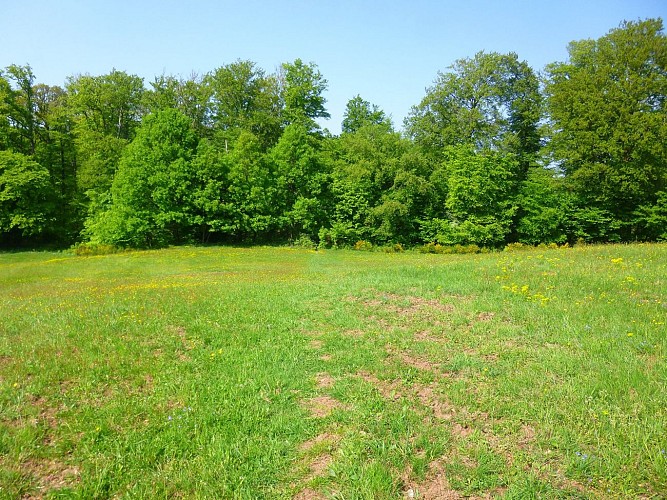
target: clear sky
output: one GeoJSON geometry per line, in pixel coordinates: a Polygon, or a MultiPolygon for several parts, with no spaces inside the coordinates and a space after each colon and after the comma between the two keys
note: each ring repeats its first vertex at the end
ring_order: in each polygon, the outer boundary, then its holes
{"type": "Polygon", "coordinates": [[[102,75],[115,68],[143,77],[147,86],[157,74],[188,76],[194,72],[202,74],[238,59],[249,59],[271,73],[283,62],[299,59],[316,63],[329,84],[327,108],[333,118],[322,124],[338,134],[346,102],[357,94],[384,110],[399,128],[412,105],[418,104],[439,71],[445,71],[456,59],[473,56],[477,51],[515,52],[538,72],[549,62],[566,60],[569,41],[600,37],[623,21],[659,17],[667,22],[667,0],[404,0],[273,1],[245,0],[107,0],[0,0],[0,66],[30,63],[39,83],[62,86],[69,75],[81,74],[102,75]]]}

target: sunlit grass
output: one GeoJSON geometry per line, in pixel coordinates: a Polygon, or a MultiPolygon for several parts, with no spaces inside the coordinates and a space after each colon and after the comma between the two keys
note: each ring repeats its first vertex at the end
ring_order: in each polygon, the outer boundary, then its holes
{"type": "Polygon", "coordinates": [[[281,248],[181,248],[90,257],[42,253],[0,254],[0,492],[7,497],[63,495],[86,497],[130,496],[360,498],[433,497],[437,494],[504,496],[510,498],[663,496],[667,491],[667,367],[665,362],[667,302],[667,245],[627,245],[460,256],[333,251],[319,252],[281,248]]]}

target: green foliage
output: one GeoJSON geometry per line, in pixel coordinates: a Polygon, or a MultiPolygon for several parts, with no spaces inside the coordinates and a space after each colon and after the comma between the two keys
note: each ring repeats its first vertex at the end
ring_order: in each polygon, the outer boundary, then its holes
{"type": "Polygon", "coordinates": [[[0,241],[6,238],[11,241],[12,234],[16,234],[21,238],[33,237],[45,231],[52,219],[53,203],[54,198],[48,170],[21,153],[15,153],[8,151],[0,151],[0,241]]]}
{"type": "Polygon", "coordinates": [[[68,103],[72,111],[77,118],[79,126],[98,132],[104,135],[110,135],[122,139],[131,140],[140,121],[142,98],[144,92],[143,81],[140,77],[113,69],[111,73],[99,76],[81,75],[69,79],[67,84],[68,98],[68,103]]]}
{"type": "Polygon", "coordinates": [[[279,76],[281,88],[281,97],[284,104],[283,115],[285,124],[301,124],[309,130],[315,130],[319,128],[315,119],[320,118],[329,118],[330,114],[325,109],[326,100],[323,94],[327,88],[328,84],[313,62],[305,64],[301,59],[297,59],[292,63],[284,63],[281,67],[281,72],[279,76]]]}
{"type": "Polygon", "coordinates": [[[569,62],[550,64],[546,89],[553,131],[549,146],[555,160],[560,163],[579,196],[583,211],[597,210],[599,217],[585,216],[590,222],[612,223],[615,228],[614,234],[603,228],[589,231],[600,237],[631,238],[634,230],[636,209],[652,203],[667,184],[667,111],[664,97],[667,93],[667,42],[661,20],[651,19],[643,21],[626,22],[599,39],[572,42],[569,47],[569,62]]]}
{"type": "Polygon", "coordinates": [[[276,221],[274,217],[275,209],[276,188],[272,183],[272,173],[270,169],[270,164],[262,153],[262,146],[258,138],[248,131],[242,131],[237,140],[232,151],[225,158],[228,168],[229,196],[229,202],[232,213],[232,219],[230,229],[241,238],[252,241],[276,228],[276,221]]]}
{"type": "Polygon", "coordinates": [[[569,229],[570,234],[578,241],[589,243],[616,241],[620,241],[619,231],[621,227],[621,222],[615,218],[613,214],[603,209],[587,206],[583,206],[580,208],[575,208],[571,213],[568,219],[569,229]]]}
{"type": "Polygon", "coordinates": [[[77,185],[80,193],[88,193],[88,203],[92,196],[102,195],[110,190],[122,154],[128,143],[134,138],[135,132],[140,123],[144,90],[142,78],[120,71],[114,70],[110,74],[100,76],[80,75],[69,79],[67,85],[67,108],[72,118],[77,155],[77,185]]]}
{"type": "Polygon", "coordinates": [[[472,58],[457,60],[448,73],[440,73],[433,87],[428,90],[426,96],[418,106],[413,107],[411,114],[406,121],[408,132],[426,151],[437,156],[448,146],[471,145],[477,150],[500,150],[513,153],[526,161],[538,151],[540,145],[537,125],[541,115],[541,99],[538,80],[529,66],[524,62],[520,62],[517,55],[479,52],[472,58]]]}
{"type": "Polygon", "coordinates": [[[321,228],[318,233],[319,246],[323,248],[342,248],[352,246],[356,241],[360,241],[360,236],[367,231],[354,227],[351,224],[343,222],[334,222],[330,228],[321,228]]]}
{"type": "Polygon", "coordinates": [[[310,236],[305,234],[302,234],[293,241],[293,246],[300,248],[311,250],[315,250],[317,246],[310,236]]]}
{"type": "Polygon", "coordinates": [[[481,248],[477,245],[473,244],[465,245],[455,244],[457,245],[442,245],[438,243],[431,242],[417,248],[419,253],[442,254],[475,254],[489,251],[485,248],[481,248]]]}
{"type": "Polygon", "coordinates": [[[35,93],[34,84],[35,77],[29,65],[21,66],[12,64],[3,71],[0,71],[0,77],[4,77],[0,83],[0,107],[3,116],[12,126],[5,129],[5,141],[8,147],[17,152],[29,155],[35,154],[38,137],[39,125],[36,113],[35,93]]]}
{"type": "Polygon", "coordinates": [[[280,229],[290,235],[304,233],[315,236],[320,228],[326,223],[326,216],[329,176],[326,167],[319,154],[320,140],[310,134],[304,125],[297,123],[286,127],[279,141],[270,153],[270,160],[273,168],[276,193],[276,206],[281,222],[280,229]]]}
{"type": "Polygon", "coordinates": [[[359,240],[354,244],[353,249],[359,251],[371,251],[373,250],[373,246],[370,242],[363,240],[359,240]]]}
{"type": "Polygon", "coordinates": [[[565,188],[562,179],[556,178],[551,170],[540,168],[531,168],[527,178],[521,185],[517,199],[518,213],[518,221],[516,225],[516,237],[520,242],[532,245],[542,243],[563,243],[568,240],[569,222],[573,202],[572,197],[565,188]]]}
{"type": "Polygon", "coordinates": [[[352,133],[357,131],[361,128],[368,125],[384,125],[387,129],[391,129],[391,123],[389,119],[381,109],[377,105],[373,105],[369,102],[364,100],[358,95],[347,102],[341,127],[343,133],[352,133]]]}
{"type": "Polygon", "coordinates": [[[513,155],[495,152],[475,153],[470,146],[460,146],[448,149],[445,164],[447,176],[447,195],[445,200],[446,218],[434,217],[431,222],[422,222],[422,237],[428,241],[435,241],[445,245],[464,244],[475,244],[483,246],[500,246],[511,231],[513,217],[517,210],[514,195],[516,190],[518,163],[513,155]]]}
{"type": "Polygon", "coordinates": [[[192,232],[193,222],[191,218],[190,188],[194,177],[191,166],[192,160],[196,153],[197,141],[187,117],[174,110],[165,110],[145,118],[134,140],[124,152],[111,189],[110,207],[103,211],[87,226],[92,242],[107,243],[121,246],[144,247],[162,246],[188,240],[192,232]]]}
{"type": "Polygon", "coordinates": [[[211,112],[217,141],[233,143],[237,139],[240,132],[245,131],[252,133],[260,142],[264,149],[276,144],[281,132],[278,82],[275,77],[267,75],[252,62],[240,60],[219,68],[206,77],[206,82],[212,91],[211,112]]]}
{"type": "Polygon", "coordinates": [[[636,215],[638,222],[638,235],[642,240],[667,241],[667,192],[662,191],[657,193],[657,202],[652,205],[645,205],[638,208],[636,215]]]}
{"type": "Polygon", "coordinates": [[[188,195],[188,202],[191,206],[190,220],[197,233],[196,239],[206,243],[212,235],[219,236],[233,234],[236,228],[234,217],[234,207],[231,197],[229,182],[230,165],[227,156],[219,151],[207,140],[200,140],[191,165],[192,177],[190,181],[190,191],[188,195]]]}
{"type": "Polygon", "coordinates": [[[113,245],[108,244],[92,243],[77,243],[72,249],[75,255],[80,256],[89,256],[106,255],[118,253],[121,249],[113,245]]]}
{"type": "MultiPolygon", "coordinates": [[[[533,70],[514,53],[481,52],[459,60],[441,74],[405,122],[406,134],[396,133],[387,114],[358,95],[347,102],[340,137],[320,130],[319,119],[328,118],[325,95],[328,83],[315,64],[296,59],[270,75],[251,61],[237,60],[198,77],[158,76],[146,90],[142,78],[115,70],[101,76],[79,75],[69,78],[65,89],[36,83],[30,66],[10,65],[0,72],[0,150],[20,153],[49,171],[50,194],[37,202],[37,213],[51,203],[49,231],[37,231],[45,242],[71,245],[78,237],[124,246],[154,246],[192,242],[292,242],[303,235],[323,246],[353,247],[358,240],[386,249],[395,244],[410,246],[431,242],[446,247],[473,245],[496,249],[515,241],[528,245],[665,239],[665,194],[667,190],[667,125],[664,96],[667,92],[667,45],[660,18],[625,23],[599,39],[571,43],[568,61],[548,66],[543,93],[533,70]]],[[[13,227],[12,241],[20,235],[13,227]]]]}

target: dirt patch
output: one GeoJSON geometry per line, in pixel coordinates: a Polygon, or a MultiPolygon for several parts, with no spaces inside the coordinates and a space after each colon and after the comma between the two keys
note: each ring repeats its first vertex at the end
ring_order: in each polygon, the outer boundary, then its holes
{"type": "Polygon", "coordinates": [[[330,361],[333,357],[329,354],[324,354],[317,359],[320,359],[322,361],[330,361]]]}
{"type": "Polygon", "coordinates": [[[13,359],[11,356],[4,354],[0,354],[0,367],[4,367],[8,366],[13,363],[13,359]]]}
{"type": "Polygon", "coordinates": [[[465,438],[471,435],[475,430],[466,425],[462,425],[456,422],[452,427],[452,434],[458,437],[465,438]]]}
{"type": "Polygon", "coordinates": [[[357,338],[363,337],[366,333],[362,330],[357,329],[353,329],[351,330],[347,330],[343,332],[343,335],[350,337],[357,338]]]}
{"type": "Polygon", "coordinates": [[[48,400],[40,396],[31,395],[29,400],[31,405],[35,407],[38,410],[39,414],[37,418],[33,419],[33,424],[36,425],[41,420],[49,429],[55,429],[58,427],[59,423],[57,416],[59,409],[50,406],[48,400]]]}
{"type": "Polygon", "coordinates": [[[436,392],[437,384],[424,385],[417,385],[409,391],[403,384],[401,380],[384,381],[365,371],[361,371],[356,374],[356,376],[373,385],[385,399],[395,401],[407,396],[418,399],[421,404],[431,410],[435,419],[451,421],[458,412],[456,408],[445,398],[439,397],[436,392]]]}
{"type": "Polygon", "coordinates": [[[401,352],[398,356],[401,361],[405,364],[412,367],[422,370],[429,371],[436,371],[440,367],[440,363],[434,363],[424,358],[413,355],[403,352],[401,352]]]}
{"type": "Polygon", "coordinates": [[[485,322],[491,320],[495,317],[495,313],[493,312],[482,312],[477,315],[477,321],[485,322]]]}
{"type": "Polygon", "coordinates": [[[386,352],[393,358],[397,358],[404,364],[417,369],[432,372],[438,371],[440,364],[432,362],[422,357],[402,351],[396,351],[391,347],[387,347],[386,352]]]}
{"type": "Polygon", "coordinates": [[[429,472],[425,480],[421,483],[409,484],[404,491],[404,498],[417,498],[427,500],[457,500],[463,498],[456,490],[452,489],[445,474],[444,467],[438,460],[429,464],[429,472]]]}
{"type": "Polygon", "coordinates": [[[435,299],[426,299],[421,297],[411,296],[402,296],[390,293],[382,294],[382,300],[369,301],[372,303],[367,305],[371,305],[376,307],[382,305],[383,307],[401,317],[413,317],[432,318],[437,313],[449,313],[453,312],[455,308],[452,304],[444,304],[435,299]]]}
{"type": "Polygon", "coordinates": [[[310,412],[313,417],[320,418],[324,418],[330,415],[332,411],[338,408],[346,408],[343,404],[337,400],[329,396],[323,395],[325,396],[320,396],[304,401],[303,406],[310,412]]]}
{"type": "Polygon", "coordinates": [[[423,330],[414,334],[414,339],[418,341],[432,342],[436,343],[441,344],[449,340],[441,329],[439,333],[435,333],[430,330],[423,330]]]}
{"type": "Polygon", "coordinates": [[[325,475],[329,469],[333,461],[333,457],[329,454],[323,454],[316,457],[311,461],[310,466],[310,476],[307,480],[311,480],[317,477],[321,477],[325,475]]]}
{"type": "Polygon", "coordinates": [[[387,330],[398,329],[401,328],[395,325],[394,325],[385,319],[383,318],[378,318],[377,316],[373,315],[368,317],[368,319],[373,322],[377,324],[382,330],[387,330]]]}
{"type": "Polygon", "coordinates": [[[315,377],[316,381],[317,387],[321,389],[331,388],[335,382],[335,380],[332,376],[325,372],[317,373],[315,377]]]}
{"type": "Polygon", "coordinates": [[[323,346],[323,341],[315,339],[309,342],[309,346],[314,349],[321,349],[323,346]]]}
{"type": "Polygon", "coordinates": [[[292,500],[326,500],[328,497],[321,493],[313,489],[307,488],[298,493],[294,496],[292,500]]]}
{"type": "Polygon", "coordinates": [[[301,444],[299,448],[301,452],[307,452],[316,447],[325,444],[335,446],[341,439],[339,435],[327,432],[320,434],[309,440],[301,444]]]}
{"type": "Polygon", "coordinates": [[[376,308],[381,306],[385,304],[381,301],[377,299],[370,299],[372,300],[367,300],[362,302],[364,306],[371,308],[376,308]]]}
{"type": "MultiPolygon", "coordinates": [[[[380,292],[376,290],[372,290],[376,296],[373,298],[360,301],[365,307],[375,309],[383,309],[388,311],[401,317],[428,319],[434,319],[440,315],[450,313],[455,310],[455,306],[450,303],[444,303],[437,299],[427,299],[422,297],[407,295],[405,296],[389,292],[380,292]]],[[[349,296],[346,300],[359,302],[361,299],[349,296]]],[[[454,296],[446,296],[449,298],[459,298],[454,296]]]]}
{"type": "Polygon", "coordinates": [[[80,471],[78,467],[51,460],[42,460],[30,459],[22,464],[22,469],[28,472],[37,478],[39,493],[36,497],[38,498],[48,491],[73,485],[80,480],[80,471]]]}
{"type": "Polygon", "coordinates": [[[525,446],[535,440],[536,433],[535,429],[531,425],[524,424],[521,428],[521,438],[520,442],[525,446]]]}
{"type": "Polygon", "coordinates": [[[436,419],[443,420],[451,420],[456,413],[456,409],[446,400],[443,400],[436,396],[433,385],[418,387],[416,394],[421,404],[431,409],[436,419]]]}
{"type": "MultiPolygon", "coordinates": [[[[194,341],[187,338],[187,332],[185,328],[181,326],[170,325],[167,328],[169,332],[179,338],[181,344],[176,354],[179,360],[179,361],[186,362],[190,361],[191,359],[185,352],[193,350],[196,346],[194,341]]],[[[160,357],[162,354],[162,348],[157,348],[154,352],[154,357],[160,357]]]]}
{"type": "Polygon", "coordinates": [[[397,400],[401,398],[402,394],[402,383],[400,380],[388,381],[384,381],[369,373],[364,371],[356,373],[356,376],[373,385],[384,398],[390,400],[397,400]]]}
{"type": "Polygon", "coordinates": [[[181,342],[182,346],[187,349],[191,349],[192,348],[187,338],[187,332],[185,328],[181,326],[169,325],[167,329],[169,333],[178,337],[181,342]]]}
{"type": "Polygon", "coordinates": [[[474,328],[477,323],[482,323],[492,321],[496,314],[496,313],[488,311],[490,312],[482,312],[478,313],[475,317],[470,319],[467,325],[467,328],[470,329],[474,328]]]}

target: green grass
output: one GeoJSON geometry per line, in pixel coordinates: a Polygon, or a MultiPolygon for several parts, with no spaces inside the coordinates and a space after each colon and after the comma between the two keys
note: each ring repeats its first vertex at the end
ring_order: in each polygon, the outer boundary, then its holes
{"type": "Polygon", "coordinates": [[[509,498],[657,498],[667,496],[667,245],[627,245],[460,256],[333,251],[319,252],[281,248],[181,248],[90,257],[53,253],[0,254],[0,497],[32,497],[369,498],[435,498],[439,495],[494,496],[509,498]]]}

